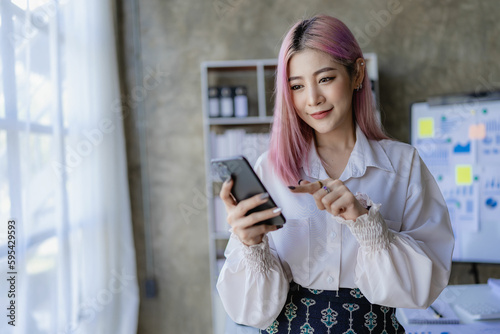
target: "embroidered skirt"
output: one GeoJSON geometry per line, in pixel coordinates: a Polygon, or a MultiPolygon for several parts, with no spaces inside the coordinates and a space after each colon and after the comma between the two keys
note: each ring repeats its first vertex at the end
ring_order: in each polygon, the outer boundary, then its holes
{"type": "Polygon", "coordinates": [[[406,332],[396,318],[396,309],[388,307],[372,304],[363,296],[359,289],[352,289],[342,288],[337,291],[315,290],[304,288],[292,282],[284,308],[272,325],[265,330],[259,330],[260,334],[281,334],[285,333],[296,334],[338,334],[355,334],[370,333],[397,334],[406,332]]]}

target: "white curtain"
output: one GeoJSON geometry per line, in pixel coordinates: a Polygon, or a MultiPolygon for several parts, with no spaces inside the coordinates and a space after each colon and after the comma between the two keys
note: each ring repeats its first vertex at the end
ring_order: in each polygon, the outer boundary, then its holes
{"type": "Polygon", "coordinates": [[[132,231],[121,103],[118,78],[115,32],[114,4],[112,0],[0,0],[0,75],[0,310],[0,333],[32,334],[41,333],[137,333],[139,298],[132,231]],[[15,327],[8,323],[14,319],[15,327]]]}

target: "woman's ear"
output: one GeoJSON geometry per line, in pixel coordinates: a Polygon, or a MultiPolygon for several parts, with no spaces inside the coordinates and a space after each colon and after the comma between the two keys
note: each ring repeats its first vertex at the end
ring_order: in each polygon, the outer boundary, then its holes
{"type": "Polygon", "coordinates": [[[353,83],[354,83],[354,88],[357,89],[361,89],[365,74],[366,62],[363,58],[358,58],[355,63],[355,75],[353,83]]]}

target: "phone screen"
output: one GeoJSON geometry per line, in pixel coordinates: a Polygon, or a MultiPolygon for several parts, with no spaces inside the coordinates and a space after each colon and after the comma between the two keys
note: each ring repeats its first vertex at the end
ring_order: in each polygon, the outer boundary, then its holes
{"type": "MultiPolygon", "coordinates": [[[[261,181],[255,173],[245,157],[241,156],[223,159],[215,159],[211,161],[213,169],[216,175],[218,175],[222,181],[226,180],[230,175],[234,182],[231,191],[234,197],[238,202],[253,196],[267,191],[261,181]]],[[[260,211],[271,208],[276,207],[274,200],[270,196],[267,202],[247,212],[248,215],[254,212],[260,211]]],[[[283,225],[286,222],[284,217],[281,213],[281,215],[257,224],[283,225]]]]}

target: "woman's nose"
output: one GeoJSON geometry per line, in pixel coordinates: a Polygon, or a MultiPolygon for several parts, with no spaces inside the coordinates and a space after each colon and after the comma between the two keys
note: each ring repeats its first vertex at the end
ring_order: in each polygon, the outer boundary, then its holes
{"type": "Polygon", "coordinates": [[[316,106],[324,102],[324,98],[320,91],[315,87],[310,87],[308,90],[307,102],[309,106],[316,106]]]}

